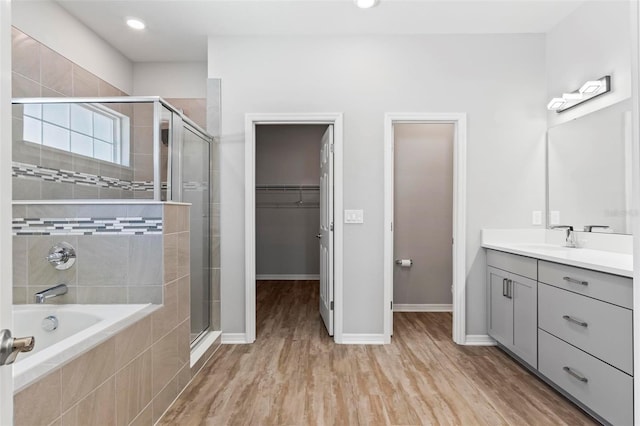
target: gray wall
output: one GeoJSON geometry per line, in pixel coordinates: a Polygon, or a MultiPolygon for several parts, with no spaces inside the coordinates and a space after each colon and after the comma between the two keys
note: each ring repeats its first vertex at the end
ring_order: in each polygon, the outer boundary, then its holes
{"type": "Polygon", "coordinates": [[[441,36],[298,37],[213,37],[209,39],[209,78],[221,78],[223,90],[221,156],[222,291],[225,302],[222,314],[223,332],[244,332],[244,117],[248,112],[344,112],[344,208],[365,210],[365,224],[344,227],[344,333],[381,333],[383,329],[383,163],[384,113],[403,111],[430,112],[466,112],[468,116],[466,283],[467,293],[467,334],[485,334],[485,255],[480,246],[480,229],[486,227],[505,228],[530,226],[531,210],[544,210],[544,133],[546,128],[545,35],[445,35],[441,36]]]}
{"type": "MultiPolygon", "coordinates": [[[[303,202],[310,204],[319,202],[319,191],[301,193],[296,192],[278,193],[258,191],[256,195],[257,206],[256,213],[256,275],[319,275],[319,245],[316,236],[319,229],[319,208],[281,208],[263,207],[274,203],[287,203],[294,202],[302,196],[303,202]]],[[[327,125],[263,125],[256,128],[256,184],[261,185],[319,185],[320,144],[327,125]]]]}
{"type": "Polygon", "coordinates": [[[393,297],[394,306],[405,304],[452,304],[452,258],[453,196],[453,150],[455,126],[451,124],[420,123],[416,124],[394,124],[394,259],[413,259],[412,267],[394,266],[393,297]]]}

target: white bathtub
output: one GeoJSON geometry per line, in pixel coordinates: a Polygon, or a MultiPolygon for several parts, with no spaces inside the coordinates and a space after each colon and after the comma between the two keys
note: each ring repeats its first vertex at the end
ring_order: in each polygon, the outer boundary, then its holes
{"type": "Polygon", "coordinates": [[[14,380],[14,391],[18,391],[42,377],[49,372],[109,338],[113,334],[145,316],[157,308],[157,305],[143,304],[132,304],[128,305],[13,305],[13,335],[17,337],[35,336],[35,348],[29,353],[20,354],[14,364],[13,374],[14,380]],[[51,316],[57,318],[58,328],[49,332],[43,328],[43,320],[51,316]]]}

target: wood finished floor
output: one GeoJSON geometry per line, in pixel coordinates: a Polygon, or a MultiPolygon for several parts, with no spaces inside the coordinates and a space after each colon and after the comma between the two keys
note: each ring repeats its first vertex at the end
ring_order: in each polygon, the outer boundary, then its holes
{"type": "Polygon", "coordinates": [[[326,333],[318,314],[318,281],[292,282],[257,282],[257,339],[254,345],[224,345],[188,387],[159,423],[163,425],[346,425],[584,425],[596,424],[580,410],[495,347],[462,347],[451,342],[451,313],[395,313],[393,344],[377,346],[336,345],[326,333]]]}

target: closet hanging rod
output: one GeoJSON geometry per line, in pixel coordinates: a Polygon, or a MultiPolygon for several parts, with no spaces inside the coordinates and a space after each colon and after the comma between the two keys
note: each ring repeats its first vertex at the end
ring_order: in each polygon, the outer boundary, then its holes
{"type": "Polygon", "coordinates": [[[320,188],[319,185],[256,185],[256,190],[267,191],[319,191],[320,188]]]}
{"type": "Polygon", "coordinates": [[[266,208],[273,209],[271,208],[280,209],[311,209],[309,208],[317,209],[320,207],[319,204],[308,204],[296,205],[274,204],[258,204],[257,203],[256,208],[266,208]]]}

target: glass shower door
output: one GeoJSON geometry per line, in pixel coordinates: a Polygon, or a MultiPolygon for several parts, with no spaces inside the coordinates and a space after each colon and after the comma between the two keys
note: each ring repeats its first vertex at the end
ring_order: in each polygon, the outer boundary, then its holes
{"type": "Polygon", "coordinates": [[[210,143],[197,134],[191,131],[185,122],[183,129],[180,167],[181,179],[181,201],[191,203],[190,214],[190,255],[191,263],[190,268],[191,290],[191,343],[208,330],[211,324],[210,246],[210,143]]]}

